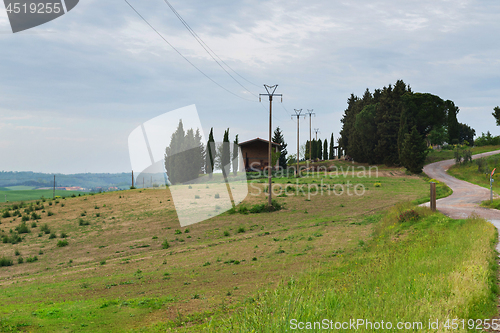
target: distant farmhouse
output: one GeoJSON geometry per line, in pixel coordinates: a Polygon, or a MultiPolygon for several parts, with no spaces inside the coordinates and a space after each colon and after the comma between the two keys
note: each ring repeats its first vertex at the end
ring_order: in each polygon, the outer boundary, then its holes
{"type": "MultiPolygon", "coordinates": [[[[254,139],[239,143],[240,148],[243,156],[244,165],[240,165],[240,171],[243,172],[244,171],[261,170],[265,169],[269,164],[268,157],[268,149],[269,141],[259,138],[254,139]]],[[[279,144],[271,142],[273,148],[275,152],[279,152],[279,144]]],[[[279,160],[277,160],[275,167],[279,167],[279,160]]]]}

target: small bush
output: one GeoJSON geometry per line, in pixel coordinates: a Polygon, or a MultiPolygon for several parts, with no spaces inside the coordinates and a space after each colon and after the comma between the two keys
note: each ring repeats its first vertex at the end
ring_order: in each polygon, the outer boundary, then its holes
{"type": "Polygon", "coordinates": [[[19,250],[17,248],[15,251],[15,256],[19,256],[20,254],[19,250]]]}
{"type": "Polygon", "coordinates": [[[182,234],[181,230],[176,229],[175,231],[175,235],[180,234],[182,234]]]}
{"type": "Polygon", "coordinates": [[[37,223],[36,222],[32,222],[31,224],[31,228],[36,228],[37,227],[37,223]]]}
{"type": "Polygon", "coordinates": [[[37,212],[32,212],[31,214],[31,218],[32,220],[36,220],[41,219],[41,215],[37,214],[35,213],[37,212]]]}
{"type": "Polygon", "coordinates": [[[57,238],[56,234],[55,233],[51,233],[49,237],[49,239],[52,239],[57,238]]]}
{"type": "Polygon", "coordinates": [[[24,222],[29,221],[29,216],[25,215],[26,216],[22,216],[22,221],[24,222]]]}
{"type": "Polygon", "coordinates": [[[80,227],[81,226],[86,226],[90,224],[90,222],[88,221],[86,221],[81,218],[80,217],[78,221],[80,227]]]}
{"type": "Polygon", "coordinates": [[[50,229],[48,225],[46,224],[45,224],[41,227],[40,231],[45,232],[43,233],[48,234],[50,233],[50,229]]]}
{"type": "Polygon", "coordinates": [[[100,263],[100,265],[105,265],[106,264],[106,260],[101,260],[100,263]]]}
{"type": "Polygon", "coordinates": [[[1,257],[0,260],[0,267],[7,266],[12,266],[13,264],[13,260],[9,258],[3,257],[1,257]]]}
{"type": "Polygon", "coordinates": [[[227,236],[231,236],[230,235],[229,231],[224,231],[224,236],[229,237],[227,236]]]}
{"type": "Polygon", "coordinates": [[[7,218],[11,217],[11,216],[10,212],[6,210],[6,211],[3,212],[2,216],[3,218],[7,218]]]}
{"type": "Polygon", "coordinates": [[[189,233],[191,231],[187,228],[184,232],[185,233],[189,233]]]}
{"type": "Polygon", "coordinates": [[[69,244],[67,240],[59,240],[57,244],[57,247],[64,247],[69,245],[67,244],[69,244]]]}
{"type": "Polygon", "coordinates": [[[47,212],[47,216],[52,216],[55,214],[53,212],[49,211],[47,212]]]}
{"type": "Polygon", "coordinates": [[[86,211],[82,212],[81,214],[82,218],[84,216],[86,216],[86,211]]]}
{"type": "Polygon", "coordinates": [[[162,244],[162,248],[164,249],[168,249],[170,246],[167,239],[166,238],[162,244]]]}
{"type": "Polygon", "coordinates": [[[60,238],[67,238],[68,236],[66,233],[62,232],[60,236],[60,238]]]}
{"type": "Polygon", "coordinates": [[[18,260],[18,264],[22,264],[24,261],[23,257],[19,257],[18,260]]]}
{"type": "Polygon", "coordinates": [[[25,222],[23,222],[14,229],[20,234],[27,233],[31,232],[30,231],[29,229],[25,222]]]}
{"type": "Polygon", "coordinates": [[[26,261],[27,263],[31,263],[37,261],[38,261],[38,257],[37,256],[31,257],[31,256],[27,258],[26,261]]]}
{"type": "Polygon", "coordinates": [[[237,233],[245,233],[246,231],[244,227],[239,227],[237,231],[237,233]]]}

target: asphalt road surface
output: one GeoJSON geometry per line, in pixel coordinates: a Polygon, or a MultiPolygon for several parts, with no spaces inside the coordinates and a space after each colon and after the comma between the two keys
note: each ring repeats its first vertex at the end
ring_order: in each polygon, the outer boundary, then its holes
{"type": "MultiPolygon", "coordinates": [[[[483,208],[479,206],[480,202],[490,199],[490,190],[465,181],[459,180],[447,174],[446,170],[454,164],[455,160],[446,160],[430,164],[424,167],[423,172],[432,178],[445,183],[453,190],[453,195],[437,200],[436,205],[438,210],[442,213],[454,219],[462,219],[467,217],[474,213],[488,220],[500,230],[500,210],[483,208]]],[[[473,159],[484,157],[496,154],[500,154],[500,150],[474,155],[473,159]]],[[[500,242],[496,249],[500,250],[500,242]]],[[[427,202],[424,206],[430,206],[427,202]]]]}

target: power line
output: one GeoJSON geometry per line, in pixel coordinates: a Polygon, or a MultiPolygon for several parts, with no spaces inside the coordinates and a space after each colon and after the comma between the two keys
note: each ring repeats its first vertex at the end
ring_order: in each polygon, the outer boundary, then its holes
{"type": "Polygon", "coordinates": [[[215,84],[227,92],[241,99],[253,102],[253,101],[238,95],[224,87],[209,76],[206,74],[200,69],[195,65],[179,51],[156,29],[126,0],[124,0],[133,10],[150,28],[157,33],[159,37],[163,39],[166,43],[192,66],[197,70],[203,75],[215,84]]]}
{"type": "MultiPolygon", "coordinates": [[[[255,96],[258,96],[253,93],[244,86],[225,69],[217,59],[215,59],[214,55],[231,70],[236,74],[246,81],[252,83],[247,80],[235,71],[226,63],[206,44],[196,33],[190,26],[182,17],[170,3],[168,0],[164,0],[164,1],[185,27],[197,41],[202,47],[220,67],[238,84],[247,91],[255,96]]],[[[256,86],[260,88],[257,84],[256,86]]]]}

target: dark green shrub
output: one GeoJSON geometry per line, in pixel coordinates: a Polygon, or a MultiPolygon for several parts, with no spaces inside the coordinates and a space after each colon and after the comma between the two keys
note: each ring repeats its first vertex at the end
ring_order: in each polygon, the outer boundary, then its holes
{"type": "Polygon", "coordinates": [[[27,233],[31,232],[30,231],[29,229],[25,222],[23,222],[14,229],[20,234],[27,233]]]}
{"type": "Polygon", "coordinates": [[[37,227],[37,223],[36,222],[32,222],[31,224],[31,228],[36,228],[37,227]]]}
{"type": "Polygon", "coordinates": [[[0,267],[7,266],[12,266],[13,264],[13,260],[9,258],[3,257],[1,257],[0,260],[0,267]]]}
{"type": "Polygon", "coordinates": [[[57,238],[56,234],[55,233],[51,233],[49,237],[49,239],[52,239],[57,238]]]}
{"type": "Polygon", "coordinates": [[[26,216],[22,216],[22,221],[24,222],[29,221],[29,216],[25,215],[26,216]]]}
{"type": "Polygon", "coordinates": [[[168,249],[170,246],[167,239],[166,238],[162,244],[162,248],[164,249],[168,249]]]}
{"type": "Polygon", "coordinates": [[[227,236],[225,237],[229,236],[230,236],[230,235],[229,231],[224,231],[224,236],[227,236]]]}
{"type": "Polygon", "coordinates": [[[19,250],[17,248],[15,251],[15,256],[19,256],[20,254],[19,250]]]}
{"type": "Polygon", "coordinates": [[[38,257],[37,256],[31,257],[31,256],[27,258],[26,261],[26,262],[31,263],[37,261],[38,261],[38,257]]]}
{"type": "Polygon", "coordinates": [[[41,215],[37,214],[35,213],[37,212],[32,212],[31,214],[31,218],[32,220],[36,220],[41,219],[41,215]]]}
{"type": "Polygon", "coordinates": [[[176,229],[175,232],[176,236],[178,234],[182,234],[182,232],[180,230],[176,229]]]}
{"type": "Polygon", "coordinates": [[[64,247],[68,245],[69,244],[67,240],[59,240],[57,244],[57,247],[64,247]]]}
{"type": "Polygon", "coordinates": [[[3,218],[7,218],[11,217],[11,215],[9,211],[7,210],[3,212],[2,217],[3,218]]]}
{"type": "Polygon", "coordinates": [[[22,264],[24,261],[23,257],[19,257],[18,260],[18,264],[22,264]]]}
{"type": "Polygon", "coordinates": [[[60,238],[67,238],[68,236],[66,233],[62,232],[60,236],[60,238]]]}
{"type": "Polygon", "coordinates": [[[47,216],[52,216],[55,214],[53,212],[49,211],[47,212],[47,216]]]}
{"type": "Polygon", "coordinates": [[[244,227],[239,227],[237,231],[239,233],[245,233],[246,231],[244,227]]]}
{"type": "Polygon", "coordinates": [[[86,226],[90,224],[90,223],[89,221],[85,221],[81,218],[80,217],[78,221],[80,226],[86,226]]]}

